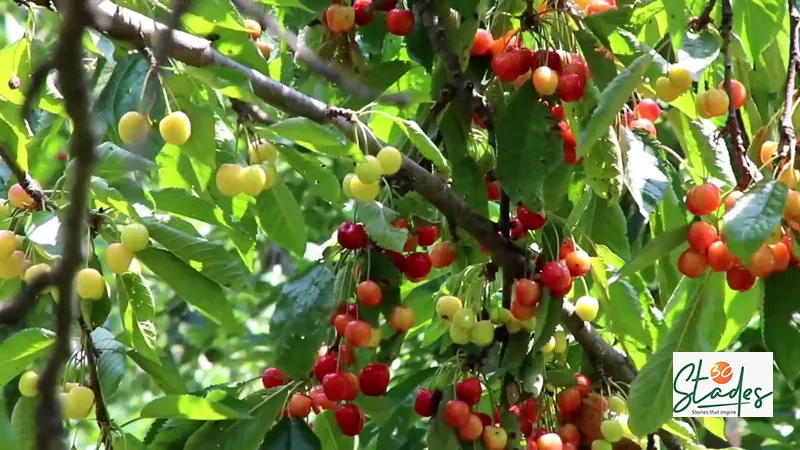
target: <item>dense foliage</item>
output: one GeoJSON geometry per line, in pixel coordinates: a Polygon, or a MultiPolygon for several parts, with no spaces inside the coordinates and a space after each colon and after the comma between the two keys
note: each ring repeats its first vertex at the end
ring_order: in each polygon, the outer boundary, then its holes
{"type": "Polygon", "coordinates": [[[116,0],[17,0],[0,5],[0,312],[0,449],[25,449],[424,449],[547,450],[722,447],[797,449],[800,439],[796,385],[800,372],[800,300],[792,280],[800,274],[800,189],[794,127],[799,15],[794,0],[258,0],[116,0]],[[672,352],[770,351],[775,359],[775,411],[773,419],[672,418],[672,352]]]}

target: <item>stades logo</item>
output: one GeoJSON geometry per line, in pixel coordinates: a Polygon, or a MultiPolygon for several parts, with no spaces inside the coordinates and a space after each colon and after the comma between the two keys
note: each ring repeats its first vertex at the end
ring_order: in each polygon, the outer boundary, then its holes
{"type": "Polygon", "coordinates": [[[764,352],[754,353],[674,352],[673,357],[673,417],[773,417],[773,360],[772,353],[764,352]]]}

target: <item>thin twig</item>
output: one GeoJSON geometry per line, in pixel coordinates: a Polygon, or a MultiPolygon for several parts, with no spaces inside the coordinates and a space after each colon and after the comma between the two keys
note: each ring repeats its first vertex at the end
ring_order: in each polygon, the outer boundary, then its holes
{"type": "Polygon", "coordinates": [[[784,95],[784,109],[779,127],[780,129],[779,153],[790,161],[795,161],[796,149],[797,146],[796,135],[792,120],[796,77],[798,65],[800,62],[800,14],[793,0],[787,0],[790,14],[790,56],[787,69],[787,77],[784,95]]]}
{"type": "Polygon", "coordinates": [[[32,179],[19,165],[6,148],[0,145],[0,158],[8,167],[11,172],[15,177],[22,188],[34,201],[33,209],[38,210],[42,209],[46,206],[49,206],[48,200],[45,196],[41,189],[34,184],[32,179]]]}
{"type": "Polygon", "coordinates": [[[98,374],[98,362],[96,356],[96,351],[91,334],[92,330],[79,313],[78,319],[84,338],[84,351],[89,372],[89,387],[93,391],[95,399],[95,414],[100,430],[100,441],[105,444],[105,448],[111,450],[111,422],[105,402],[98,374]]]}
{"type": "Polygon", "coordinates": [[[62,0],[58,5],[63,17],[57,47],[54,53],[54,61],[60,77],[66,112],[73,122],[73,131],[70,142],[70,148],[75,166],[72,181],[69,207],[63,220],[60,238],[64,244],[62,258],[55,270],[55,279],[59,294],[59,301],[56,311],[56,338],[51,355],[39,380],[40,403],[36,413],[36,441],[38,450],[66,450],[60,403],[56,391],[64,364],[70,356],[70,332],[73,315],[73,287],[75,275],[84,260],[85,253],[83,243],[86,232],[86,213],[88,209],[89,183],[96,158],[95,148],[96,142],[90,117],[91,105],[87,81],[83,65],[83,35],[92,18],[92,12],[88,0],[62,0]]]}
{"type": "Polygon", "coordinates": [[[742,135],[742,131],[739,127],[732,92],[732,63],[729,52],[730,43],[733,24],[733,11],[731,0],[722,0],[722,21],[720,29],[723,38],[722,51],[725,60],[724,87],[729,100],[728,108],[727,127],[731,145],[731,160],[736,170],[737,185],[740,190],[745,190],[753,181],[758,179],[758,171],[753,162],[747,157],[742,135]]]}
{"type": "Polygon", "coordinates": [[[716,0],[709,0],[706,6],[698,17],[692,18],[689,22],[689,27],[692,31],[697,32],[701,30],[706,28],[711,21],[711,14],[716,4],[716,0]]]}
{"type": "Polygon", "coordinates": [[[295,53],[296,59],[306,64],[310,69],[347,92],[363,100],[371,101],[398,106],[406,106],[410,104],[410,99],[408,95],[402,93],[382,95],[373,89],[361,83],[341,70],[327,63],[312,51],[304,45],[300,45],[297,35],[283,27],[275,17],[264,11],[263,7],[250,0],[232,0],[238,9],[250,17],[256,18],[261,25],[273,35],[286,43],[289,48],[295,53]]]}
{"type": "Polygon", "coordinates": [[[13,327],[19,324],[29,312],[35,308],[38,300],[38,296],[49,286],[53,284],[55,278],[53,272],[48,272],[35,279],[31,284],[24,287],[14,298],[11,302],[4,302],[5,306],[0,309],[0,325],[13,327]]]}
{"type": "Polygon", "coordinates": [[[259,122],[267,125],[271,125],[278,122],[265,111],[256,105],[232,98],[230,100],[232,108],[239,118],[245,120],[253,122],[259,122]]]}

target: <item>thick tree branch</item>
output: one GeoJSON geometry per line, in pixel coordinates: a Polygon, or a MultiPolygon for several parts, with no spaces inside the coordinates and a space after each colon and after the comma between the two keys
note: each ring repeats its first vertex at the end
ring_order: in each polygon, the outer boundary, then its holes
{"type": "Polygon", "coordinates": [[[739,126],[734,103],[731,83],[732,75],[732,63],[729,51],[733,22],[733,11],[731,0],[722,0],[722,22],[720,31],[723,37],[722,52],[725,61],[724,82],[724,88],[729,99],[727,123],[727,129],[730,140],[730,146],[731,160],[736,170],[737,183],[739,190],[744,190],[755,180],[760,179],[756,165],[747,157],[742,135],[743,131],[739,126]]]}
{"type": "Polygon", "coordinates": [[[62,259],[55,270],[55,279],[59,292],[59,301],[56,314],[56,338],[51,355],[39,380],[40,403],[36,413],[36,441],[38,450],[66,450],[60,402],[56,391],[64,364],[70,356],[70,332],[73,314],[73,283],[76,272],[84,260],[84,238],[86,234],[86,212],[88,208],[88,187],[96,157],[95,150],[96,144],[91,121],[91,103],[83,65],[83,34],[93,15],[87,0],[61,0],[57,5],[63,16],[57,47],[54,53],[54,62],[59,74],[66,110],[73,123],[73,131],[70,142],[70,149],[75,165],[70,192],[70,204],[61,227],[63,247],[62,259]]]}
{"type": "Polygon", "coordinates": [[[798,66],[800,62],[800,13],[795,4],[794,0],[787,0],[790,14],[790,50],[785,90],[784,95],[784,108],[779,127],[780,136],[779,147],[779,153],[785,157],[790,161],[794,162],[796,157],[797,138],[792,119],[793,111],[795,86],[798,66]]]}

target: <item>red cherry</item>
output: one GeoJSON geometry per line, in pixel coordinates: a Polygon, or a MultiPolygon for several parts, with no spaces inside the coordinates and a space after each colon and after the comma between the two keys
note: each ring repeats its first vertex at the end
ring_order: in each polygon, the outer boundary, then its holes
{"type": "Polygon", "coordinates": [[[583,95],[585,87],[585,82],[581,77],[581,76],[575,73],[568,73],[559,76],[559,80],[556,93],[562,101],[569,102],[573,102],[581,99],[583,95]]]}
{"type": "Polygon", "coordinates": [[[388,31],[392,34],[402,36],[406,36],[410,34],[414,27],[415,20],[412,11],[408,10],[393,9],[387,12],[386,23],[388,31]]]}
{"type": "Polygon", "coordinates": [[[369,241],[368,236],[362,224],[355,224],[349,221],[346,221],[341,224],[337,232],[337,241],[344,249],[354,250],[366,247],[369,241]]]}
{"type": "Polygon", "coordinates": [[[481,118],[477,113],[473,112],[472,115],[472,119],[474,124],[480,128],[485,129],[486,127],[484,122],[481,118]]]}
{"type": "Polygon", "coordinates": [[[480,412],[475,412],[474,414],[480,418],[481,422],[484,427],[493,425],[493,423],[492,419],[488,414],[480,412]]]}
{"type": "Polygon", "coordinates": [[[438,238],[439,231],[437,226],[433,225],[428,226],[417,226],[415,229],[417,236],[419,246],[426,247],[432,245],[438,238]]]}
{"type": "Polygon", "coordinates": [[[654,123],[659,118],[661,113],[661,109],[657,103],[653,100],[649,99],[643,99],[635,106],[634,111],[639,118],[647,120],[654,123]]]}
{"type": "Polygon", "coordinates": [[[280,369],[272,367],[265,370],[262,375],[262,383],[265,389],[268,389],[284,385],[290,381],[290,378],[280,369]]]}
{"type": "Polygon", "coordinates": [[[774,269],[776,271],[786,271],[791,261],[791,256],[788,247],[781,241],[776,243],[769,246],[772,249],[775,260],[774,269]]]}
{"type": "Polygon", "coordinates": [[[548,433],[541,436],[537,439],[537,445],[539,450],[563,450],[563,443],[560,436],[555,433],[548,433]]]}
{"type": "Polygon", "coordinates": [[[340,336],[344,336],[346,328],[350,322],[356,319],[352,315],[348,314],[338,314],[334,320],[334,326],[340,336]]]}
{"type": "Polygon", "coordinates": [[[466,424],[457,429],[457,433],[460,440],[464,442],[471,442],[477,440],[481,436],[484,427],[480,418],[476,414],[471,413],[466,424]]]}
{"type": "Polygon", "coordinates": [[[756,278],[748,269],[741,266],[735,266],[727,271],[726,276],[727,283],[730,288],[737,291],[744,292],[752,288],[755,283],[756,278]]]}
{"type": "Polygon", "coordinates": [[[572,277],[579,277],[588,273],[591,267],[591,259],[587,252],[579,249],[568,254],[565,262],[572,277]]]}
{"type": "Polygon", "coordinates": [[[386,394],[388,385],[390,380],[390,374],[389,369],[385,364],[377,363],[371,363],[364,367],[358,377],[361,391],[364,395],[374,397],[386,394]]]}
{"type": "Polygon", "coordinates": [[[413,327],[415,320],[415,314],[413,309],[407,306],[395,306],[391,311],[388,320],[389,325],[394,329],[401,332],[405,332],[409,330],[413,327]]]}
{"type": "Polygon", "coordinates": [[[575,244],[573,240],[566,237],[562,242],[559,253],[559,259],[566,259],[567,255],[568,255],[576,250],[575,244]]]}
{"type": "Polygon", "coordinates": [[[560,54],[555,50],[540,49],[535,51],[533,54],[531,70],[542,66],[546,66],[551,69],[557,72],[561,72],[563,63],[560,54]]]}
{"type": "Polygon", "coordinates": [[[657,130],[654,125],[650,120],[640,118],[635,120],[631,121],[629,128],[633,129],[640,128],[644,129],[650,134],[654,137],[657,137],[657,130]]]}
{"type": "Polygon", "coordinates": [[[338,364],[337,357],[334,355],[326,355],[319,358],[314,362],[313,371],[317,380],[322,381],[326,375],[337,372],[338,364]]]}
{"type": "Polygon", "coordinates": [[[383,11],[389,11],[396,8],[398,1],[399,0],[385,0],[376,8],[383,11]]]}
{"type": "Polygon", "coordinates": [[[497,183],[493,181],[485,181],[487,192],[487,196],[489,201],[499,201],[501,197],[500,189],[497,183]]]}
{"type": "Polygon", "coordinates": [[[520,417],[525,419],[526,421],[534,423],[538,420],[539,412],[539,405],[535,398],[529,398],[522,403],[520,410],[520,417]]]}
{"type": "Polygon", "coordinates": [[[542,289],[540,284],[536,281],[528,279],[518,279],[515,284],[515,299],[521,306],[530,307],[536,306],[540,300],[542,295],[542,289]]]}
{"type": "Polygon", "coordinates": [[[703,274],[707,266],[707,262],[706,255],[691,248],[684,251],[680,256],[678,262],[678,270],[684,275],[690,278],[696,278],[703,274]]]}
{"type": "Polygon", "coordinates": [[[406,242],[404,245],[403,251],[408,252],[413,252],[416,248],[418,244],[417,236],[412,233],[408,233],[406,242]]]}
{"type": "Polygon", "coordinates": [[[562,298],[569,294],[572,288],[573,284],[573,280],[570,276],[567,285],[560,289],[550,289],[551,298],[552,297],[562,298]]]}
{"type": "Polygon", "coordinates": [[[571,444],[574,446],[580,445],[581,439],[581,435],[580,431],[576,425],[569,423],[562,426],[558,433],[565,445],[566,444],[571,444]]]}
{"type": "Polygon", "coordinates": [[[512,316],[518,320],[523,322],[535,317],[538,309],[534,306],[524,306],[514,298],[511,303],[510,310],[512,316]]]}
{"type": "Polygon", "coordinates": [[[692,224],[687,234],[687,240],[693,249],[699,252],[706,252],[711,245],[717,240],[718,236],[716,228],[712,225],[705,222],[699,221],[692,224]]]}
{"type": "Polygon", "coordinates": [[[345,400],[352,388],[351,381],[345,375],[343,372],[335,372],[327,375],[323,378],[322,385],[325,396],[332,401],[340,401],[345,400]]]}
{"type": "Polygon", "coordinates": [[[396,228],[403,229],[408,229],[408,224],[407,220],[401,217],[396,219],[392,222],[392,226],[396,228]]]}
{"type": "Polygon", "coordinates": [[[337,404],[336,402],[329,399],[325,396],[324,391],[322,386],[316,386],[310,391],[310,395],[316,405],[317,405],[324,410],[331,410],[336,408],[337,404]]]}
{"type": "Polygon", "coordinates": [[[710,214],[718,209],[721,203],[721,194],[719,188],[712,184],[708,183],[691,188],[687,193],[686,207],[693,214],[699,216],[710,214]]]}
{"type": "Polygon", "coordinates": [[[530,211],[524,204],[519,204],[517,208],[517,218],[526,230],[537,230],[543,227],[546,222],[546,218],[542,214],[530,211]]]}
{"type": "Polygon", "coordinates": [[[551,113],[557,120],[562,121],[564,120],[564,109],[562,105],[560,104],[556,104],[550,109],[551,113]]]}
{"type": "MultiPolygon", "coordinates": [[[[732,96],[730,100],[733,105],[735,109],[741,108],[744,104],[747,98],[747,90],[742,83],[737,80],[731,79],[731,92],[732,96]]],[[[725,91],[724,82],[720,82],[719,89],[725,91]]]]}
{"type": "Polygon", "coordinates": [[[60,150],[57,156],[59,160],[59,161],[64,162],[67,160],[67,152],[64,150],[60,150]]]}
{"type": "Polygon", "coordinates": [[[431,261],[431,265],[436,268],[443,268],[448,267],[453,263],[456,258],[456,249],[452,242],[442,241],[433,245],[430,249],[428,253],[431,261]]]}
{"type": "Polygon", "coordinates": [[[526,443],[526,450],[539,450],[537,445],[536,440],[533,436],[527,438],[526,443]]]}
{"type": "Polygon", "coordinates": [[[518,218],[514,218],[511,221],[511,225],[510,236],[513,240],[522,239],[525,235],[525,230],[521,222],[518,218]]]}
{"type": "Polygon", "coordinates": [[[348,386],[344,394],[345,396],[343,400],[348,401],[356,400],[355,399],[360,391],[360,386],[358,378],[355,374],[348,372],[343,372],[344,377],[348,382],[348,386]]]}
{"type": "Polygon", "coordinates": [[[355,16],[355,23],[360,26],[364,26],[370,24],[375,17],[376,12],[372,11],[368,11],[372,3],[372,0],[354,0],[353,5],[355,16]]]}
{"type": "Polygon", "coordinates": [[[344,336],[351,345],[356,348],[365,347],[368,345],[372,337],[373,332],[372,327],[369,323],[362,320],[353,320],[346,325],[344,336]]]}
{"type": "Polygon", "coordinates": [[[564,390],[557,395],[558,410],[567,414],[572,414],[576,412],[581,408],[582,400],[582,396],[577,388],[572,387],[564,390]]]}
{"type": "Polygon", "coordinates": [[[405,263],[405,257],[403,254],[391,250],[387,250],[386,254],[387,253],[391,259],[393,264],[398,270],[402,271],[404,267],[405,263]]]}
{"type": "Polygon", "coordinates": [[[541,274],[542,275],[541,280],[545,286],[552,290],[562,290],[570,285],[571,278],[569,270],[567,266],[563,261],[559,260],[560,261],[551,261],[545,264],[541,274]]]}
{"type": "Polygon", "coordinates": [[[429,255],[426,253],[421,253],[417,252],[406,256],[405,258],[403,270],[410,281],[420,281],[426,277],[430,272],[432,265],[429,255]]]}
{"type": "Polygon", "coordinates": [[[471,413],[469,405],[465,402],[460,400],[450,400],[445,405],[443,413],[444,419],[447,425],[453,428],[459,427],[467,423],[470,413],[471,413]]]}
{"type": "Polygon", "coordinates": [[[436,412],[436,406],[434,403],[434,392],[423,388],[417,394],[415,401],[414,409],[417,414],[423,417],[432,417],[436,412]]]}
{"type": "Polygon", "coordinates": [[[727,272],[736,262],[735,256],[727,250],[727,245],[723,241],[718,239],[707,248],[706,256],[708,265],[716,272],[727,272]]]}
{"type": "Polygon", "coordinates": [[[480,400],[482,393],[482,387],[480,381],[476,378],[472,377],[461,381],[456,384],[456,398],[466,403],[470,406],[475,406],[480,400]]]}
{"type": "Polygon", "coordinates": [[[379,285],[375,282],[371,280],[366,280],[358,284],[357,289],[357,297],[361,303],[367,306],[376,306],[380,304],[382,299],[382,291],[379,285]]]}
{"type": "Polygon", "coordinates": [[[479,27],[476,31],[470,53],[472,57],[473,56],[483,56],[489,54],[491,50],[491,45],[494,40],[492,35],[490,31],[479,27]]]}
{"type": "Polygon", "coordinates": [[[289,401],[288,406],[289,417],[293,417],[306,418],[310,414],[313,403],[314,403],[312,399],[306,395],[299,393],[294,393],[289,401]]]}
{"type": "Polygon", "coordinates": [[[359,435],[365,425],[365,417],[362,411],[354,404],[347,404],[337,407],[334,414],[337,424],[344,435],[352,437],[359,435]]]}
{"type": "Polygon", "coordinates": [[[515,48],[509,50],[504,53],[494,57],[491,62],[492,69],[499,80],[503,82],[509,82],[513,81],[525,73],[530,69],[531,55],[529,51],[522,49],[515,48]]]}
{"type": "Polygon", "coordinates": [[[576,388],[583,397],[588,396],[592,392],[591,381],[583,374],[576,374],[575,377],[577,384],[576,388]]]}

